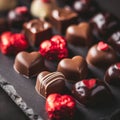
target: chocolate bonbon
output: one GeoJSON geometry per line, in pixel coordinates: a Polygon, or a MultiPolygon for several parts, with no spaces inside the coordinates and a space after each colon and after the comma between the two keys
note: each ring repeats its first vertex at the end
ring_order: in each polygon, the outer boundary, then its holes
{"type": "Polygon", "coordinates": [[[65,76],[67,80],[71,82],[75,82],[81,79],[83,79],[87,77],[88,69],[87,64],[85,60],[82,56],[75,56],[71,59],[69,58],[65,58],[60,61],[57,68],[57,71],[62,72],[65,76]]]}
{"type": "Polygon", "coordinates": [[[93,41],[92,40],[92,28],[90,24],[86,22],[82,22],[77,25],[71,25],[67,28],[65,37],[66,37],[67,42],[73,45],[78,46],[87,46],[91,45],[93,41]]]}
{"type": "Polygon", "coordinates": [[[119,30],[120,25],[118,19],[116,17],[109,13],[105,12],[103,13],[99,13],[94,16],[90,21],[93,25],[94,26],[94,30],[98,33],[97,34],[106,39],[108,39],[108,37],[111,37],[109,36],[115,32],[115,31],[119,30]]]}
{"type": "Polygon", "coordinates": [[[26,36],[28,40],[30,45],[33,46],[39,46],[42,41],[48,39],[50,39],[52,36],[52,28],[51,24],[43,20],[37,19],[32,19],[34,20],[30,20],[29,22],[24,23],[23,28],[25,35],[26,36]]]}
{"type": "Polygon", "coordinates": [[[65,91],[65,87],[66,89],[65,84],[65,78],[63,74],[59,72],[53,72],[43,71],[37,76],[37,80],[35,88],[38,94],[44,97],[45,98],[49,95],[53,93],[64,93],[65,91]]]}
{"type": "Polygon", "coordinates": [[[65,34],[65,32],[68,26],[72,24],[75,24],[77,22],[78,14],[76,13],[72,10],[68,8],[61,8],[59,9],[55,9],[51,12],[50,16],[50,20],[53,25],[57,30],[59,33],[64,34],[65,34]]]}
{"type": "Polygon", "coordinates": [[[107,44],[109,44],[114,48],[112,49],[116,49],[115,50],[119,55],[120,53],[120,31],[117,31],[111,35],[107,42],[109,43],[107,44]]]}
{"type": "Polygon", "coordinates": [[[106,100],[110,100],[111,94],[109,87],[101,80],[93,78],[89,79],[85,79],[81,81],[79,81],[73,85],[72,92],[73,95],[79,102],[88,106],[93,106],[103,102],[103,103],[105,102],[109,102],[106,100]]]}
{"type": "Polygon", "coordinates": [[[23,27],[23,23],[29,21],[31,18],[31,16],[27,7],[25,6],[19,6],[14,9],[8,12],[8,17],[7,15],[8,21],[11,27],[15,28],[19,29],[17,28],[21,29],[23,27]]]}
{"type": "Polygon", "coordinates": [[[110,66],[106,71],[104,78],[106,82],[112,85],[114,85],[119,86],[120,84],[120,62],[119,62],[117,63],[116,63],[110,66]]]}
{"type": "Polygon", "coordinates": [[[32,52],[30,53],[23,51],[21,52],[20,52],[16,55],[14,63],[14,67],[15,71],[19,73],[28,78],[31,77],[33,77],[39,74],[41,71],[46,70],[45,64],[44,63],[44,59],[40,54],[39,52],[32,52]]]}
{"type": "Polygon", "coordinates": [[[92,65],[101,69],[101,68],[104,69],[108,68],[111,64],[113,64],[118,61],[116,53],[112,47],[106,43],[105,43],[102,41],[99,42],[99,43],[92,46],[89,50],[86,57],[86,60],[88,64],[92,65]]]}

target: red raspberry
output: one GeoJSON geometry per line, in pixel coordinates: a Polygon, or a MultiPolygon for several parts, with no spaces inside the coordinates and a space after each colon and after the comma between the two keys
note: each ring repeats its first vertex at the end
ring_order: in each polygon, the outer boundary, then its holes
{"type": "Polygon", "coordinates": [[[10,32],[6,32],[2,34],[1,37],[0,48],[2,53],[8,55],[15,55],[19,52],[27,49],[28,45],[28,42],[27,44],[26,39],[24,35],[20,33],[16,33],[14,34],[10,32]]]}
{"type": "Polygon", "coordinates": [[[46,110],[48,114],[49,119],[52,120],[72,120],[74,116],[75,110],[75,102],[73,98],[71,96],[67,95],[62,95],[55,93],[53,94],[51,94],[47,97],[46,102],[46,110]]]}

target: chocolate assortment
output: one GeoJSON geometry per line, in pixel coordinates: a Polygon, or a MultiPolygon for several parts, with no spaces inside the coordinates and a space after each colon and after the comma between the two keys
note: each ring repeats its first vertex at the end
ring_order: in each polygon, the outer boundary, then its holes
{"type": "MultiPolygon", "coordinates": [[[[30,9],[25,6],[17,6],[16,8],[9,10],[5,18],[0,18],[0,34],[0,49],[1,55],[5,56],[14,61],[13,66],[15,72],[14,74],[25,80],[31,82],[34,87],[34,91],[38,97],[46,102],[44,113],[46,111],[45,118],[52,120],[71,120],[75,119],[76,120],[76,116],[79,116],[79,112],[75,116],[74,112],[78,111],[75,108],[75,104],[77,102],[78,110],[81,114],[84,113],[83,106],[87,109],[93,109],[94,111],[93,105],[96,109],[100,109],[98,104],[105,104],[100,106],[105,108],[108,102],[114,102],[113,98],[115,98],[113,85],[120,85],[119,78],[120,67],[119,44],[120,34],[119,27],[120,27],[118,18],[108,12],[100,10],[97,4],[91,0],[78,0],[72,1],[70,0],[66,7],[67,0],[63,1],[63,6],[63,8],[56,4],[62,1],[56,0],[57,1],[43,0],[39,1],[35,0],[31,3],[30,9]]],[[[85,120],[89,120],[86,117],[85,120]]]]}

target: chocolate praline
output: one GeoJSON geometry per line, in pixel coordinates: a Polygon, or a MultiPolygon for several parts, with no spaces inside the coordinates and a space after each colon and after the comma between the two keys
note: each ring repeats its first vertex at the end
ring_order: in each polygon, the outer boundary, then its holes
{"type": "Polygon", "coordinates": [[[110,101],[111,96],[111,92],[109,88],[105,83],[105,82],[102,81],[98,79],[92,78],[90,79],[86,79],[78,82],[73,85],[72,92],[73,96],[77,99],[76,100],[85,105],[90,106],[98,105],[98,103],[102,103],[107,102],[107,104],[109,99],[110,101]]]}
{"type": "Polygon", "coordinates": [[[72,24],[76,24],[77,22],[78,14],[71,9],[67,7],[63,7],[65,8],[55,9],[53,10],[50,15],[50,18],[49,18],[51,22],[57,31],[61,34],[65,34],[65,32],[68,26],[72,24]]]}
{"type": "Polygon", "coordinates": [[[39,52],[32,52],[30,53],[23,51],[21,52],[20,52],[16,55],[14,63],[14,66],[13,66],[15,70],[15,71],[19,73],[27,78],[34,77],[36,76],[41,72],[45,70],[47,70],[47,68],[46,68],[44,63],[44,59],[40,54],[39,52]]]}
{"type": "Polygon", "coordinates": [[[116,52],[120,55],[120,31],[116,31],[118,32],[113,33],[110,37],[107,42],[113,47],[113,50],[114,48],[116,52]]]}
{"type": "Polygon", "coordinates": [[[60,72],[53,72],[43,71],[37,76],[37,80],[35,88],[38,94],[44,97],[45,98],[49,95],[53,93],[61,93],[61,94],[65,92],[65,87],[66,89],[65,84],[65,76],[60,72]]]}
{"type": "Polygon", "coordinates": [[[65,58],[60,61],[57,68],[57,71],[62,72],[65,76],[66,79],[70,82],[77,82],[78,80],[86,78],[88,72],[88,68],[86,60],[81,56],[75,56],[71,59],[69,58],[65,58]]]}
{"type": "Polygon", "coordinates": [[[92,32],[92,28],[90,24],[86,22],[82,22],[77,25],[71,25],[67,28],[65,37],[66,37],[67,42],[75,46],[90,46],[91,45],[93,41],[92,40],[92,35],[93,37],[92,32]]]}
{"type": "Polygon", "coordinates": [[[86,57],[86,60],[88,64],[92,65],[101,69],[106,69],[112,64],[116,63],[118,60],[116,53],[112,47],[106,43],[105,43],[101,41],[99,43],[92,46],[89,50],[86,57]]]}
{"type": "Polygon", "coordinates": [[[11,27],[14,28],[18,28],[16,29],[21,28],[23,27],[23,23],[29,21],[31,18],[31,16],[27,7],[25,6],[19,6],[14,9],[8,12],[8,16],[6,17],[8,17],[8,21],[11,27]]]}
{"type": "Polygon", "coordinates": [[[110,66],[106,71],[104,78],[104,80],[108,83],[112,85],[115,85],[120,86],[120,62],[119,62],[117,63],[116,63],[110,66]]]}
{"type": "Polygon", "coordinates": [[[114,33],[115,31],[119,30],[120,24],[119,25],[119,20],[113,15],[109,13],[105,12],[103,12],[96,14],[90,21],[90,22],[93,26],[94,28],[94,32],[95,30],[98,36],[99,34],[99,36],[104,38],[105,39],[109,39],[107,38],[111,36],[110,35],[114,33]]]}

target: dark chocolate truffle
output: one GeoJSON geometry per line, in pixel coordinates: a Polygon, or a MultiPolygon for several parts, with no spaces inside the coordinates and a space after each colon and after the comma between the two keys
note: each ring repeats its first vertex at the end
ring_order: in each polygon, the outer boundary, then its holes
{"type": "Polygon", "coordinates": [[[86,77],[88,72],[88,68],[87,64],[85,60],[82,56],[75,56],[71,59],[69,58],[65,58],[60,61],[57,68],[57,71],[62,72],[65,76],[68,81],[75,82],[81,79],[87,78],[86,77]]]}
{"type": "Polygon", "coordinates": [[[28,22],[24,23],[23,28],[24,26],[24,32],[28,40],[30,45],[33,46],[39,46],[40,44],[43,40],[47,40],[51,38],[52,36],[52,25],[49,23],[43,20],[38,19],[34,19],[28,22]]]}
{"type": "Polygon", "coordinates": [[[120,86],[120,62],[116,63],[110,66],[106,71],[104,78],[106,82],[112,85],[116,85],[120,86]]]}
{"type": "Polygon", "coordinates": [[[29,21],[31,17],[28,9],[26,6],[21,6],[17,7],[14,9],[10,11],[9,10],[8,16],[8,20],[11,27],[15,28],[19,29],[17,28],[22,28],[23,27],[23,23],[29,21]]]}
{"type": "Polygon", "coordinates": [[[114,16],[112,14],[108,13],[99,13],[93,17],[90,21],[92,24],[94,28],[94,31],[97,31],[97,34],[102,37],[106,39],[107,38],[113,33],[120,28],[119,20],[114,16]]]}
{"type": "Polygon", "coordinates": [[[81,103],[86,105],[89,106],[97,105],[99,103],[108,102],[107,99],[108,101],[111,96],[111,93],[109,87],[105,84],[106,83],[102,81],[97,79],[91,78],[93,79],[88,79],[80,81],[74,84],[72,89],[72,93],[73,95],[76,99],[77,100],[81,103]]]}
{"type": "Polygon", "coordinates": [[[86,22],[82,22],[82,23],[77,24],[79,25],[72,25],[67,28],[65,38],[66,36],[66,39],[68,42],[69,43],[76,46],[89,46],[92,42],[92,29],[90,24],[86,22]]]}
{"type": "Polygon", "coordinates": [[[42,72],[38,75],[36,84],[35,88],[38,93],[39,94],[46,98],[47,96],[53,93],[63,93],[65,89],[65,79],[64,75],[60,72],[51,72],[51,73],[47,71],[44,71],[42,72]]]}
{"type": "Polygon", "coordinates": [[[62,34],[65,34],[65,32],[67,28],[69,25],[77,23],[78,14],[70,9],[68,8],[61,8],[59,9],[55,9],[51,12],[50,16],[50,20],[53,25],[58,31],[59,32],[62,34]]]}
{"type": "Polygon", "coordinates": [[[16,55],[16,56],[14,64],[14,67],[15,71],[16,71],[24,76],[28,78],[31,77],[33,77],[37,75],[42,71],[46,69],[44,64],[44,60],[42,56],[41,56],[39,52],[33,52],[29,53],[24,51],[20,52],[16,55]]]}
{"type": "Polygon", "coordinates": [[[109,67],[110,65],[115,63],[116,61],[117,63],[117,56],[113,48],[109,45],[108,44],[101,41],[99,43],[92,46],[89,50],[87,54],[86,59],[87,63],[92,65],[96,67],[105,69],[109,67]]]}
{"type": "Polygon", "coordinates": [[[120,53],[120,31],[116,31],[118,32],[113,33],[108,40],[108,42],[115,50],[119,55],[120,53]]]}

